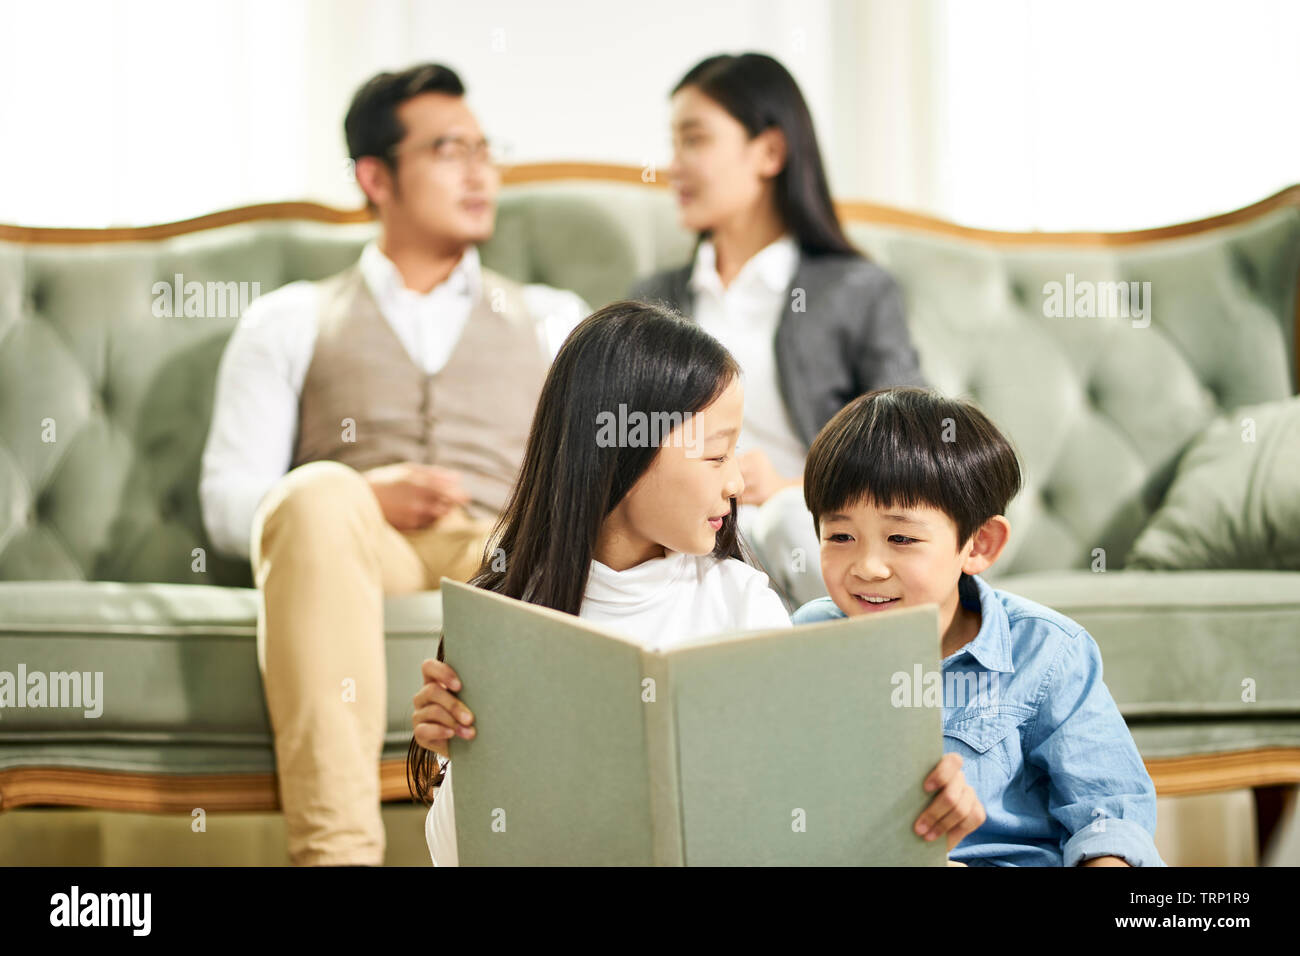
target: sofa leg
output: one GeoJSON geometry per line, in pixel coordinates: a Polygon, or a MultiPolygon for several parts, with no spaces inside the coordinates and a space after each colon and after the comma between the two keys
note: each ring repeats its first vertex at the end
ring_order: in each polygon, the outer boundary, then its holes
{"type": "Polygon", "coordinates": [[[1254,793],[1257,811],[1258,842],[1261,864],[1267,866],[1300,866],[1300,786],[1293,783],[1255,788],[1254,793]]]}
{"type": "Polygon", "coordinates": [[[1259,862],[1254,796],[1251,790],[1243,788],[1216,792],[1157,797],[1156,847],[1168,866],[1256,866],[1259,862]]]}

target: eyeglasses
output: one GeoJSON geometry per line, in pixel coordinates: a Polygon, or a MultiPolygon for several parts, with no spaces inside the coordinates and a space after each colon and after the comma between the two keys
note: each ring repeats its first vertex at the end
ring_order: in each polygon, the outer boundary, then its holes
{"type": "Polygon", "coordinates": [[[459,164],[467,168],[472,163],[480,163],[495,167],[503,164],[504,160],[499,149],[485,139],[473,142],[458,137],[442,136],[428,142],[400,148],[395,147],[389,151],[389,157],[395,157],[403,152],[429,152],[435,161],[441,164],[459,164]]]}

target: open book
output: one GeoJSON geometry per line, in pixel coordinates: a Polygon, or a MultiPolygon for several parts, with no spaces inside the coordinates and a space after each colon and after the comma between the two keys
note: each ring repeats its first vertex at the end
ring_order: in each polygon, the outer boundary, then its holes
{"type": "Polygon", "coordinates": [[[525,603],[442,578],[445,658],[463,679],[460,697],[475,714],[476,738],[449,741],[454,773],[456,831],[460,865],[945,865],[946,840],[923,841],[910,827],[934,796],[922,790],[922,781],[943,755],[940,708],[900,705],[896,686],[939,671],[938,609],[932,605],[779,630],[732,632],[655,651],[570,615],[525,603]]]}

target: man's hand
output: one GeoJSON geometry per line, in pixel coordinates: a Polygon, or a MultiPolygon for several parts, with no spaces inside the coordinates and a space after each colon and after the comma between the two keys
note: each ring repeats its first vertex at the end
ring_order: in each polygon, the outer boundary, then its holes
{"type": "Polygon", "coordinates": [[[385,518],[398,531],[408,531],[422,529],[445,515],[453,508],[467,504],[470,496],[461,488],[459,473],[447,469],[415,462],[401,462],[368,470],[363,473],[375,494],[385,518]]]}
{"type": "Polygon", "coordinates": [[[778,473],[768,457],[761,449],[754,449],[738,457],[745,488],[739,500],[741,504],[761,505],[777,492],[790,485],[802,483],[802,477],[791,479],[783,477],[778,473]]]}
{"type": "Polygon", "coordinates": [[[960,754],[946,753],[923,782],[923,788],[937,794],[914,824],[914,832],[928,840],[932,840],[942,834],[947,834],[947,848],[950,852],[962,839],[980,826],[986,820],[986,813],[973,788],[967,783],[961,770],[962,758],[960,754]]]}
{"type": "Polygon", "coordinates": [[[1079,866],[1088,867],[1111,867],[1115,866],[1124,867],[1131,867],[1131,865],[1121,857],[1113,856],[1100,856],[1083,861],[1079,866]]]}
{"type": "Polygon", "coordinates": [[[449,757],[447,740],[457,734],[464,739],[472,739],[476,733],[472,725],[474,716],[453,693],[461,691],[461,683],[454,669],[444,662],[427,659],[422,662],[423,687],[414,695],[412,721],[414,737],[420,746],[445,758],[449,757]]]}

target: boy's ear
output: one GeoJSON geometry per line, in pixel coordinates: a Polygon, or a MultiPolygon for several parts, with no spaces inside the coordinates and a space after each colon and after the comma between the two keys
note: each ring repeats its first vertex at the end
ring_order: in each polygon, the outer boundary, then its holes
{"type": "Polygon", "coordinates": [[[1004,549],[1009,539],[1010,526],[1005,516],[995,515],[987,520],[972,536],[969,543],[970,549],[962,564],[962,572],[971,575],[980,574],[994,564],[1004,549]]]}

